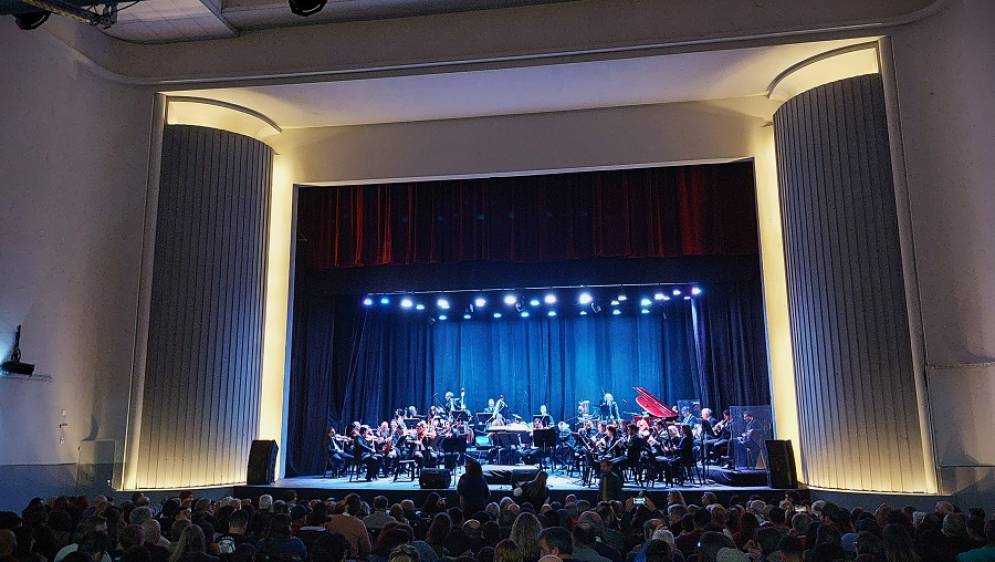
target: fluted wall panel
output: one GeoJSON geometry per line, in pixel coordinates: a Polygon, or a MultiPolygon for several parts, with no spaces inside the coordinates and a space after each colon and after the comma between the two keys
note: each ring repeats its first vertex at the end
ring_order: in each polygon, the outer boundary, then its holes
{"type": "Polygon", "coordinates": [[[136,481],[138,488],[169,488],[228,484],[244,481],[249,447],[258,429],[265,277],[265,257],[273,151],[269,147],[249,137],[213,129],[190,126],[167,126],[164,132],[157,214],[150,318],[136,481]]]}
{"type": "Polygon", "coordinates": [[[883,89],[880,75],[874,74],[842,80],[812,89],[786,102],[774,116],[775,131],[804,478],[809,485],[837,489],[913,492],[926,489],[923,451],[916,394],[883,89]]]}

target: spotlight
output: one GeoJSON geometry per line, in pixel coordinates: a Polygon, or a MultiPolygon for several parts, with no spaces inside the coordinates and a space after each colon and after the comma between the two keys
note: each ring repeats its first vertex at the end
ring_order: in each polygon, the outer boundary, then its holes
{"type": "Polygon", "coordinates": [[[498,319],[502,317],[502,315],[500,312],[496,312],[494,313],[493,314],[493,318],[498,319]]]}
{"type": "Polygon", "coordinates": [[[367,297],[363,299],[362,304],[365,306],[372,306],[373,304],[373,299],[369,297],[367,297]]]}
{"type": "Polygon", "coordinates": [[[618,309],[614,309],[612,312],[613,315],[617,315],[616,316],[621,314],[621,311],[618,309]]]}
{"type": "Polygon", "coordinates": [[[415,306],[415,309],[421,311],[425,309],[425,305],[420,303],[415,306]]]}
{"type": "Polygon", "coordinates": [[[661,291],[656,291],[653,297],[655,301],[660,301],[667,300],[667,298],[665,294],[661,291]]]}
{"type": "Polygon", "coordinates": [[[650,310],[644,308],[642,309],[641,310],[641,314],[649,314],[650,312],[650,310]]]}
{"type": "Polygon", "coordinates": [[[297,15],[305,17],[318,13],[325,7],[327,0],[289,0],[289,5],[291,12],[297,15]]]}
{"type": "Polygon", "coordinates": [[[550,317],[555,317],[557,316],[557,312],[555,310],[551,310],[546,314],[550,317]]]}
{"type": "Polygon", "coordinates": [[[581,310],[579,314],[582,316],[584,316],[588,315],[588,312],[585,310],[581,310]]]}
{"type": "Polygon", "coordinates": [[[466,321],[467,320],[471,319],[471,315],[468,313],[467,313],[463,315],[463,317],[466,321]]]}
{"type": "Polygon", "coordinates": [[[618,300],[612,300],[610,303],[611,306],[616,307],[620,304],[618,300]]]}
{"type": "Polygon", "coordinates": [[[485,298],[481,297],[478,297],[474,299],[474,304],[477,308],[481,308],[485,306],[487,302],[485,298]]]}
{"type": "Polygon", "coordinates": [[[680,290],[678,289],[674,289],[671,293],[675,296],[679,296],[682,294],[680,290]]]}
{"type": "Polygon", "coordinates": [[[437,307],[443,310],[449,310],[450,306],[449,301],[445,298],[439,298],[437,301],[437,307]]]}
{"type": "Polygon", "coordinates": [[[22,30],[32,30],[38,28],[48,19],[51,14],[49,11],[42,10],[19,14],[15,14],[14,17],[16,25],[22,30]]]}
{"type": "Polygon", "coordinates": [[[529,302],[529,305],[533,307],[537,307],[540,305],[540,301],[537,299],[536,298],[532,298],[529,302]]]}
{"type": "Polygon", "coordinates": [[[525,310],[527,311],[522,311],[520,315],[523,318],[528,318],[530,315],[529,311],[525,310]]]}
{"type": "Polygon", "coordinates": [[[557,299],[555,295],[551,293],[546,295],[545,295],[544,299],[543,299],[546,304],[551,305],[556,303],[557,299]]]}
{"type": "Polygon", "coordinates": [[[618,301],[623,302],[627,300],[627,295],[623,292],[624,293],[620,293],[617,298],[618,301]]]}
{"type": "Polygon", "coordinates": [[[578,300],[579,304],[584,305],[590,304],[594,300],[591,294],[587,292],[582,292],[579,296],[578,300]]]}
{"type": "Polygon", "coordinates": [[[646,307],[650,306],[653,302],[648,298],[645,297],[641,299],[640,304],[641,306],[646,307]]]}
{"type": "Polygon", "coordinates": [[[691,290],[691,294],[694,296],[699,296],[702,292],[702,290],[698,287],[693,287],[691,290]]]}
{"type": "Polygon", "coordinates": [[[672,299],[668,296],[664,295],[663,301],[668,301],[672,299]]]}
{"type": "Polygon", "coordinates": [[[684,300],[691,300],[691,297],[686,295],[686,296],[683,297],[684,300]]]}
{"type": "Polygon", "coordinates": [[[413,301],[410,298],[406,297],[400,301],[400,304],[401,308],[405,309],[409,309],[413,307],[414,305],[413,301]]]}
{"type": "Polygon", "coordinates": [[[381,297],[379,302],[380,302],[381,305],[386,305],[390,304],[390,300],[388,297],[384,296],[385,297],[381,297]]]}
{"type": "Polygon", "coordinates": [[[509,294],[505,296],[503,300],[506,305],[511,306],[517,303],[518,299],[516,295],[511,294],[509,294]]]}
{"type": "Polygon", "coordinates": [[[447,315],[443,314],[441,314],[438,316],[438,320],[443,321],[447,320],[448,319],[447,315]]]}

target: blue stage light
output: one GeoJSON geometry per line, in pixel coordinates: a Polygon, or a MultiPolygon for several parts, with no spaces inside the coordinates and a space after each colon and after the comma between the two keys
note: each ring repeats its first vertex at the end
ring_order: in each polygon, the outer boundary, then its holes
{"type": "Polygon", "coordinates": [[[366,297],[361,303],[365,306],[372,306],[373,304],[373,299],[369,297],[366,297]]]}
{"type": "Polygon", "coordinates": [[[680,290],[678,289],[674,289],[671,293],[675,296],[679,296],[682,294],[680,290]]]}
{"type": "Polygon", "coordinates": [[[481,308],[485,306],[487,302],[485,298],[481,297],[478,297],[474,299],[474,304],[477,308],[481,308]]]}
{"type": "Polygon", "coordinates": [[[390,304],[390,300],[389,298],[385,296],[386,297],[381,297],[379,302],[380,302],[381,305],[386,305],[390,304]]]}
{"type": "Polygon", "coordinates": [[[653,296],[654,300],[660,301],[667,300],[667,298],[665,294],[661,291],[657,291],[653,296]]]}
{"type": "Polygon", "coordinates": [[[587,292],[584,292],[579,295],[578,300],[579,304],[584,305],[590,304],[594,300],[591,294],[587,292]]]}
{"type": "Polygon", "coordinates": [[[585,310],[581,310],[583,311],[580,311],[580,315],[583,316],[589,315],[587,314],[589,313],[585,310]]]}
{"type": "Polygon", "coordinates": [[[702,292],[702,290],[698,287],[693,287],[691,290],[691,294],[694,296],[700,295],[702,292]]]}
{"type": "Polygon", "coordinates": [[[641,308],[641,313],[644,314],[649,314],[650,312],[650,310],[643,308],[642,310],[641,308]]]}
{"type": "Polygon", "coordinates": [[[413,307],[414,306],[414,302],[409,298],[405,297],[400,302],[400,304],[401,308],[405,309],[409,309],[413,307]]]}
{"type": "Polygon", "coordinates": [[[544,299],[543,299],[546,304],[551,305],[556,303],[557,302],[557,298],[554,294],[550,293],[550,294],[545,295],[544,299]]]}
{"type": "Polygon", "coordinates": [[[450,305],[449,301],[445,298],[439,298],[436,303],[438,308],[444,310],[448,310],[450,309],[450,305]]]}
{"type": "Polygon", "coordinates": [[[502,317],[502,315],[500,312],[496,312],[494,313],[493,314],[493,318],[498,319],[502,317]]]}
{"type": "Polygon", "coordinates": [[[550,317],[555,317],[557,316],[557,312],[555,310],[551,310],[546,314],[550,317]]]}
{"type": "Polygon", "coordinates": [[[415,309],[421,311],[425,309],[425,305],[420,303],[419,303],[415,305],[415,309]]]}
{"type": "Polygon", "coordinates": [[[620,293],[617,298],[618,301],[623,302],[627,300],[627,295],[624,293],[620,293]]]}
{"type": "Polygon", "coordinates": [[[619,304],[620,304],[618,300],[612,300],[610,303],[611,306],[619,306],[619,304]]]}
{"type": "Polygon", "coordinates": [[[621,313],[622,312],[618,309],[614,309],[612,312],[613,315],[620,315],[621,313]]]}
{"type": "Polygon", "coordinates": [[[466,321],[467,320],[471,319],[471,315],[468,313],[467,313],[463,315],[463,317],[466,321]]]}
{"type": "Polygon", "coordinates": [[[540,305],[540,301],[537,299],[536,298],[532,298],[529,302],[529,305],[533,307],[537,307],[540,305]]]}
{"type": "Polygon", "coordinates": [[[668,296],[664,295],[663,301],[668,301],[672,299],[668,296]]]}
{"type": "Polygon", "coordinates": [[[643,297],[640,302],[641,306],[646,307],[651,306],[652,302],[649,298],[643,297]]]}
{"type": "Polygon", "coordinates": [[[522,311],[520,315],[523,318],[527,318],[531,315],[530,314],[526,309],[526,311],[522,311]]]}
{"type": "Polygon", "coordinates": [[[509,294],[505,296],[503,300],[506,305],[511,306],[512,306],[517,303],[518,299],[516,295],[510,294],[509,294]]]}
{"type": "Polygon", "coordinates": [[[438,316],[438,320],[443,321],[448,319],[447,315],[443,314],[441,314],[438,316]]]}
{"type": "Polygon", "coordinates": [[[691,297],[689,296],[683,296],[684,300],[691,300],[691,297]]]}

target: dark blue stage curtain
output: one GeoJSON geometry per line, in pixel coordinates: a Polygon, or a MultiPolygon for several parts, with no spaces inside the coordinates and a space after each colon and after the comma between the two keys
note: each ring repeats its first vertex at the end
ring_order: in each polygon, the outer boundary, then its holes
{"type": "Polygon", "coordinates": [[[704,285],[705,293],[694,301],[675,301],[652,314],[631,316],[600,315],[488,319],[445,321],[429,325],[425,316],[360,307],[360,297],[299,296],[296,309],[288,426],[288,475],[319,473],[323,465],[322,434],[329,424],[341,428],[354,419],[371,424],[387,418],[395,408],[414,404],[421,411],[448,390],[466,389],[468,405],[475,412],[483,408],[488,398],[503,393],[512,410],[527,418],[546,403],[556,420],[572,417],[578,400],[588,400],[597,405],[603,392],[613,392],[625,411],[635,410],[633,386],[643,386],[668,403],[694,397],[713,407],[770,402],[759,282],[754,280],[704,285]]]}

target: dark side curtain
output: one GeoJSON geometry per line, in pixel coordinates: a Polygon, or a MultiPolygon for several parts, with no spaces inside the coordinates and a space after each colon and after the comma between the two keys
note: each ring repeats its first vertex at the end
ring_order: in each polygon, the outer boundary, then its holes
{"type": "Polygon", "coordinates": [[[303,257],[307,270],[364,266],[454,263],[470,261],[538,262],[613,257],[725,256],[756,254],[758,246],[752,163],[731,163],[563,174],[335,187],[301,187],[298,196],[298,236],[307,242],[303,257]]]}
{"type": "Polygon", "coordinates": [[[676,301],[662,313],[628,316],[561,316],[554,318],[450,321],[428,324],[424,317],[361,308],[358,296],[334,297],[303,291],[296,303],[288,427],[288,475],[314,474],[322,469],[322,433],[329,424],[340,427],[355,419],[369,424],[387,418],[395,407],[416,405],[421,411],[447,391],[465,387],[471,410],[481,410],[487,398],[503,393],[514,410],[526,417],[546,403],[557,420],[572,416],[578,400],[597,402],[604,391],[612,391],[622,402],[623,410],[635,410],[633,386],[643,386],[671,405],[680,399],[697,398],[716,409],[732,405],[770,403],[759,282],[747,281],[704,285],[705,293],[695,301],[676,301]]]}

